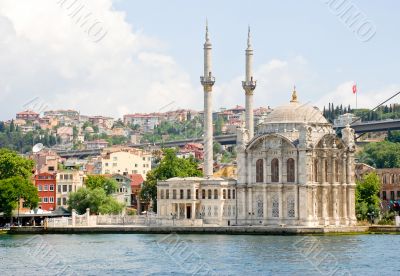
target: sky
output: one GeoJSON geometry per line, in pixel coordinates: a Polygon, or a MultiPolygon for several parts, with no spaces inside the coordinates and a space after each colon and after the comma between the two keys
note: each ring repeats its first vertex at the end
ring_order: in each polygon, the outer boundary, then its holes
{"type": "MultiPolygon", "coordinates": [[[[245,51],[248,25],[250,26],[254,51],[254,78],[258,81],[254,95],[254,105],[275,107],[287,103],[295,84],[299,100],[321,108],[331,102],[355,107],[356,97],[352,93],[352,85],[356,82],[358,91],[357,107],[372,107],[400,90],[398,75],[398,62],[400,58],[398,29],[400,22],[398,1],[317,0],[291,1],[241,0],[198,1],[158,0],[0,0],[0,120],[12,119],[18,111],[29,109],[39,112],[57,109],[75,109],[83,114],[112,116],[117,118],[129,113],[168,111],[180,108],[202,110],[203,94],[199,79],[203,69],[203,49],[205,22],[207,17],[213,50],[213,74],[216,78],[213,94],[213,110],[244,104],[244,93],[240,85],[244,77],[245,51]],[[360,14],[354,20],[345,16],[360,14]]],[[[398,97],[390,102],[400,102],[398,97]]]]}

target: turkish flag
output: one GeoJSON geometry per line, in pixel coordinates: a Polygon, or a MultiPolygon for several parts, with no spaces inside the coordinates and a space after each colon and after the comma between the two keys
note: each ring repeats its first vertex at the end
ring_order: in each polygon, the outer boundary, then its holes
{"type": "Polygon", "coordinates": [[[353,94],[355,94],[357,91],[357,87],[355,83],[352,87],[353,94]]]}

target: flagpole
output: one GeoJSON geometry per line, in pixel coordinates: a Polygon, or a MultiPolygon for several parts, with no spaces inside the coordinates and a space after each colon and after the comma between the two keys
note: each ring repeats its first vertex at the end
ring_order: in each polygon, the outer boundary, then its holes
{"type": "Polygon", "coordinates": [[[358,96],[357,90],[355,94],[356,94],[356,110],[357,108],[357,94],[358,96]]]}

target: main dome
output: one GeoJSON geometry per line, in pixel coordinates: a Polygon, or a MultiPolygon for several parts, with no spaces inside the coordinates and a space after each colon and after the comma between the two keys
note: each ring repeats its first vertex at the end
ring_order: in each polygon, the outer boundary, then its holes
{"type": "Polygon", "coordinates": [[[323,124],[327,124],[329,123],[318,108],[312,106],[308,104],[302,104],[297,101],[296,91],[293,91],[292,98],[289,104],[278,107],[273,110],[266,118],[264,122],[268,124],[275,123],[302,123],[323,124]]]}

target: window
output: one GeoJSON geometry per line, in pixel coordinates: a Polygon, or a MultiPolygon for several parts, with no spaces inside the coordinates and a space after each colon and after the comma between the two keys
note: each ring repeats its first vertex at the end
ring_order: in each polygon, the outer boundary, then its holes
{"type": "Polygon", "coordinates": [[[54,203],[54,197],[49,197],[49,201],[50,203],[54,203]]]}
{"type": "Polygon", "coordinates": [[[318,161],[316,158],[314,161],[314,182],[318,182],[318,161]]]}
{"type": "Polygon", "coordinates": [[[180,199],[184,199],[184,191],[182,188],[180,191],[180,199]]]}
{"type": "Polygon", "coordinates": [[[54,191],[54,185],[52,183],[50,186],[50,190],[49,188],[50,191],[54,191]]]}
{"type": "Polygon", "coordinates": [[[48,191],[48,185],[44,185],[44,189],[42,190],[47,191],[48,191]]]}
{"type": "Polygon", "coordinates": [[[108,163],[105,163],[105,166],[108,167],[108,163]]]}
{"type": "Polygon", "coordinates": [[[164,199],[164,190],[161,190],[160,193],[160,198],[163,199],[164,199]]]}
{"type": "Polygon", "coordinates": [[[43,203],[48,203],[48,197],[44,197],[43,199],[43,203]]]}
{"type": "Polygon", "coordinates": [[[61,198],[57,198],[57,205],[61,205],[61,198]]]}
{"type": "Polygon", "coordinates": [[[287,161],[287,182],[295,182],[295,164],[294,159],[290,158],[287,161]]]}
{"type": "Polygon", "coordinates": [[[72,185],[69,185],[69,192],[72,192],[72,185]]]}
{"type": "Polygon", "coordinates": [[[60,180],[63,180],[63,175],[61,173],[60,178],[60,180]]]}
{"type": "Polygon", "coordinates": [[[191,199],[191,190],[189,189],[187,189],[187,199],[191,199]]]}
{"type": "Polygon", "coordinates": [[[256,162],[256,182],[260,183],[264,181],[263,178],[263,161],[262,159],[258,159],[256,162]]]}
{"type": "Polygon", "coordinates": [[[38,191],[42,191],[42,185],[38,185],[38,191]]]}
{"type": "Polygon", "coordinates": [[[232,198],[235,199],[236,195],[236,191],[234,190],[232,190],[232,198]]]}
{"type": "Polygon", "coordinates": [[[383,191],[382,194],[382,199],[385,200],[387,199],[386,192],[387,191],[383,191]]]}
{"type": "Polygon", "coordinates": [[[395,199],[395,195],[394,191],[390,191],[390,200],[394,200],[395,199]]]}
{"type": "Polygon", "coordinates": [[[206,195],[206,193],[204,189],[203,189],[201,193],[202,193],[202,199],[205,199],[206,195]]]}
{"type": "Polygon", "coordinates": [[[61,193],[62,189],[62,187],[61,189],[62,185],[58,185],[57,188],[58,193],[61,193]]]}
{"type": "Polygon", "coordinates": [[[166,199],[169,199],[169,189],[167,189],[166,192],[166,199]]]}
{"type": "Polygon", "coordinates": [[[231,199],[231,191],[232,190],[228,189],[228,199],[231,199]]]}
{"type": "Polygon", "coordinates": [[[117,163],[113,163],[113,167],[117,167],[117,163]]]}
{"type": "Polygon", "coordinates": [[[323,181],[328,182],[328,162],[326,159],[324,163],[325,176],[325,180],[323,181]]]}
{"type": "Polygon", "coordinates": [[[48,169],[48,171],[54,171],[54,166],[49,166],[48,169]]]}
{"type": "Polygon", "coordinates": [[[67,203],[67,199],[65,197],[61,200],[63,201],[63,205],[66,205],[67,203]]]}
{"type": "Polygon", "coordinates": [[[67,192],[67,187],[68,189],[67,185],[63,185],[63,192],[67,192]]]}
{"type": "Polygon", "coordinates": [[[400,199],[400,191],[397,191],[397,199],[400,199]]]}
{"type": "Polygon", "coordinates": [[[274,158],[271,162],[271,182],[279,182],[279,162],[277,158],[274,158]]]}
{"type": "Polygon", "coordinates": [[[218,191],[216,188],[214,191],[214,199],[218,199],[218,191]]]}
{"type": "Polygon", "coordinates": [[[176,191],[177,190],[173,189],[173,199],[176,199],[176,191]]]}
{"type": "Polygon", "coordinates": [[[208,197],[206,198],[211,199],[212,199],[212,190],[210,189],[206,192],[208,193],[208,197]]]}
{"type": "Polygon", "coordinates": [[[113,157],[113,161],[117,161],[119,159],[117,157],[113,157]]]}
{"type": "Polygon", "coordinates": [[[39,197],[39,203],[42,203],[42,199],[43,198],[39,197]]]}
{"type": "Polygon", "coordinates": [[[195,198],[198,199],[199,199],[199,192],[197,188],[195,191],[195,198]]]}
{"type": "Polygon", "coordinates": [[[227,190],[223,189],[223,199],[226,199],[226,191],[227,190]]]}

